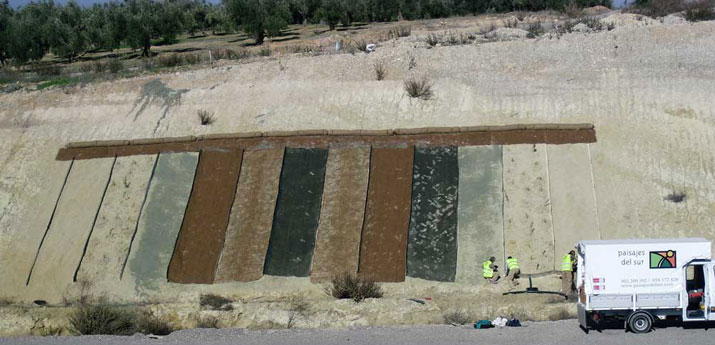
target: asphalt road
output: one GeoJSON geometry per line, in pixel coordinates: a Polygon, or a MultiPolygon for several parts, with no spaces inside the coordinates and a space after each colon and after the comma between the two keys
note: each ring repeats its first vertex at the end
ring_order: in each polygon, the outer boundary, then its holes
{"type": "Polygon", "coordinates": [[[618,329],[612,329],[586,334],[579,328],[576,320],[565,320],[553,322],[525,323],[524,327],[478,330],[472,328],[447,326],[373,327],[325,330],[295,330],[250,331],[239,329],[206,330],[208,329],[178,331],[160,339],[152,339],[146,336],[117,337],[113,336],[51,337],[22,337],[0,338],[0,344],[15,344],[19,345],[40,344],[64,344],[81,345],[100,344],[105,345],[122,344],[207,344],[234,345],[238,344],[269,345],[294,344],[298,345],[371,344],[417,345],[428,344],[492,344],[507,345],[516,344],[543,345],[565,344],[606,344],[610,345],[665,344],[712,345],[715,334],[715,329],[707,330],[703,328],[685,329],[679,327],[659,328],[648,334],[631,334],[618,329]]]}

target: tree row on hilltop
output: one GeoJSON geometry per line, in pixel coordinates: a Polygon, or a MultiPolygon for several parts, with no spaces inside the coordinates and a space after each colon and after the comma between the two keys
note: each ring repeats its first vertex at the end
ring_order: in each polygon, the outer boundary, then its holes
{"type": "Polygon", "coordinates": [[[199,0],[114,0],[84,8],[72,0],[65,5],[56,4],[51,0],[40,0],[15,9],[10,7],[7,0],[0,0],[0,65],[12,61],[19,64],[39,60],[49,53],[71,61],[89,52],[114,50],[123,47],[128,47],[141,52],[141,56],[151,56],[151,45],[174,43],[179,35],[187,33],[193,36],[198,32],[207,33],[242,31],[254,38],[257,44],[262,44],[265,38],[280,34],[289,24],[324,23],[332,30],[339,25],[349,25],[354,22],[375,22],[422,19],[475,14],[486,12],[503,12],[517,10],[534,11],[548,9],[560,10],[571,3],[581,7],[597,5],[610,5],[610,0],[224,0],[216,5],[199,0]]]}

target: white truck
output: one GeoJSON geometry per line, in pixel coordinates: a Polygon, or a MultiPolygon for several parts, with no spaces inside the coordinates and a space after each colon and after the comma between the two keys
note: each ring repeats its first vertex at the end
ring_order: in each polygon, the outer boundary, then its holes
{"type": "Polygon", "coordinates": [[[598,329],[605,324],[610,324],[614,321],[623,322],[626,329],[636,333],[649,332],[656,320],[670,320],[686,322],[715,320],[715,263],[711,259],[711,242],[703,238],[675,239],[596,240],[577,242],[577,255],[576,285],[578,293],[578,317],[580,325],[587,333],[589,329],[598,329]]]}

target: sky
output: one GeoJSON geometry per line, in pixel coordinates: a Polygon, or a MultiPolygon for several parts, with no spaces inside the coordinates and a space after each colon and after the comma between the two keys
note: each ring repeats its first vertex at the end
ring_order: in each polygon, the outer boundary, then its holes
{"type": "MultiPolygon", "coordinates": [[[[102,3],[110,1],[108,0],[76,0],[81,5],[86,6],[90,6],[95,3],[102,3]]],[[[9,4],[14,8],[16,8],[30,2],[32,0],[9,0],[9,4]]],[[[632,2],[635,0],[612,0],[615,7],[621,7],[625,1],[632,2]]],[[[55,0],[56,3],[65,3],[69,0],[55,0]]],[[[213,3],[219,3],[221,0],[207,0],[208,2],[213,3]]]]}

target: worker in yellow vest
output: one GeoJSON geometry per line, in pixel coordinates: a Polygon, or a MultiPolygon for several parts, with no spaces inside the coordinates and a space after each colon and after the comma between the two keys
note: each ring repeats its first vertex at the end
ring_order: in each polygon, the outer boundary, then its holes
{"type": "Polygon", "coordinates": [[[573,282],[575,261],[575,252],[576,251],[572,250],[563,256],[561,264],[562,280],[562,287],[561,292],[567,294],[571,293],[573,290],[573,282]]]}
{"type": "Polygon", "coordinates": [[[506,275],[509,280],[515,285],[519,285],[518,279],[520,275],[520,270],[519,266],[518,261],[515,257],[509,256],[506,260],[507,270],[506,275]]]}
{"type": "Polygon", "coordinates": [[[494,265],[495,258],[491,256],[488,260],[483,262],[483,276],[486,282],[489,283],[497,283],[500,277],[496,271],[498,266],[494,265]]]}

